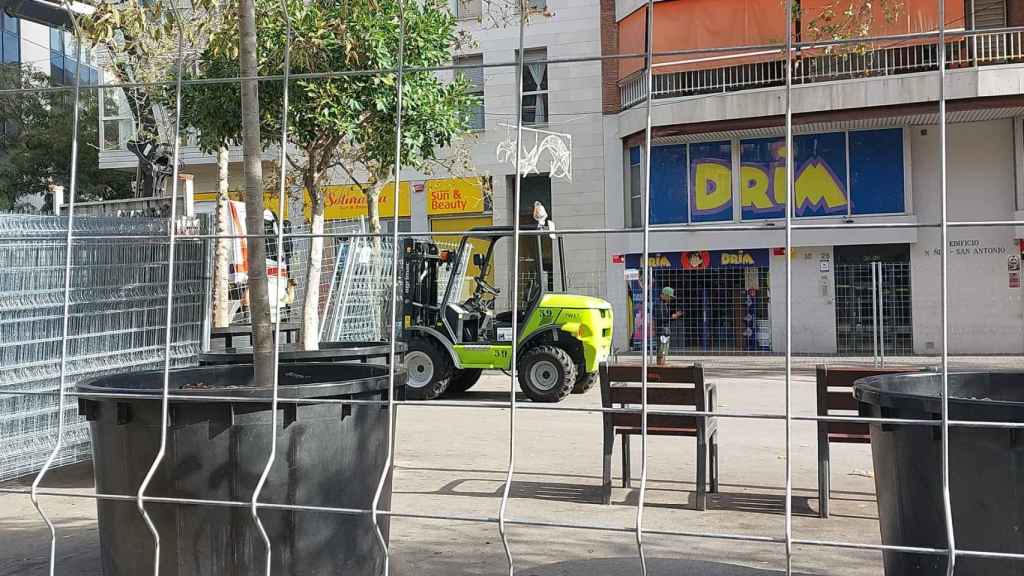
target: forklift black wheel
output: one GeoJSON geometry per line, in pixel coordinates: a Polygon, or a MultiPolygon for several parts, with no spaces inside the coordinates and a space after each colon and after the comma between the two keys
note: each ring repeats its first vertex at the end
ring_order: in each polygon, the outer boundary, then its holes
{"type": "Polygon", "coordinates": [[[407,370],[406,397],[413,400],[432,400],[444,393],[452,377],[453,365],[446,352],[436,343],[424,338],[411,338],[408,343],[407,351],[405,355],[405,365],[407,370]]]}
{"type": "Polygon", "coordinates": [[[482,374],[483,370],[479,369],[456,369],[449,383],[445,394],[456,394],[466,392],[478,382],[482,374]]]}
{"type": "Polygon", "coordinates": [[[525,352],[519,362],[518,377],[520,387],[529,398],[536,402],[559,402],[572,392],[577,376],[577,367],[569,353],[555,346],[540,345],[525,352]]]}
{"type": "Polygon", "coordinates": [[[598,380],[599,376],[599,372],[596,371],[591,373],[588,373],[578,368],[578,374],[572,393],[575,394],[581,394],[589,391],[598,380]]]}

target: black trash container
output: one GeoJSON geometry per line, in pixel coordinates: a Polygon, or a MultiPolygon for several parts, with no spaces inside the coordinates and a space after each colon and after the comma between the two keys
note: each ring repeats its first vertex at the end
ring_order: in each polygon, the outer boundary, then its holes
{"type": "MultiPolygon", "coordinates": [[[[254,388],[252,365],[231,365],[173,370],[169,381],[172,394],[195,397],[232,395],[250,400],[171,400],[166,454],[145,495],[248,503],[268,457],[271,434],[270,388],[254,388]]],[[[260,497],[260,502],[322,507],[369,509],[387,454],[387,409],[379,404],[312,403],[279,403],[277,457],[260,497]]],[[[102,377],[79,385],[80,411],[90,420],[97,493],[135,496],[160,446],[162,372],[147,372],[102,377]],[[138,399],[101,397],[112,391],[153,397],[138,399]]],[[[160,572],[162,576],[247,576],[264,573],[264,545],[247,507],[147,502],[147,508],[161,536],[160,572]]],[[[273,546],[273,574],[288,575],[350,574],[357,576],[377,576],[384,559],[369,515],[263,509],[259,513],[273,546]]],[[[282,364],[279,375],[280,398],[387,400],[388,368],[364,363],[334,364],[282,364]]],[[[104,576],[136,576],[152,572],[154,548],[152,538],[134,502],[100,499],[97,504],[104,576]]],[[[381,499],[380,509],[390,509],[390,478],[381,499]]],[[[397,373],[396,386],[404,385],[404,372],[397,373]]],[[[381,523],[387,535],[387,519],[381,523]]]]}
{"type": "MultiPolygon", "coordinates": [[[[1024,554],[1024,430],[956,427],[949,430],[950,486],[956,549],[1024,554]]],[[[941,438],[939,426],[870,424],[871,442],[882,543],[888,545],[947,548],[941,484],[941,438]]],[[[1024,422],[1024,371],[997,371],[993,372],[951,372],[949,376],[949,414],[951,420],[1024,422]]],[[[877,376],[856,381],[854,389],[863,416],[894,418],[941,419],[941,374],[926,372],[877,376]]],[[[885,575],[945,576],[947,564],[946,556],[884,551],[885,575]]],[[[1024,576],[1024,561],[957,556],[955,576],[1024,576]]]]}
{"type": "MultiPolygon", "coordinates": [[[[309,362],[360,362],[387,365],[389,361],[391,348],[390,343],[380,341],[354,342],[320,342],[318,350],[302,350],[298,344],[284,344],[280,346],[279,359],[280,363],[309,362]]],[[[234,364],[248,364],[252,362],[252,350],[250,347],[230,348],[220,351],[199,354],[200,366],[234,364]]],[[[397,365],[403,366],[406,347],[404,342],[396,342],[397,365]]]]}

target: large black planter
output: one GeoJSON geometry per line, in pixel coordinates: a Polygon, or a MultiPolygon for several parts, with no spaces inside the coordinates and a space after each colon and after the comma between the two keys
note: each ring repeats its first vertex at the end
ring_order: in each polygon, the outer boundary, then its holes
{"type": "MultiPolygon", "coordinates": [[[[301,350],[298,344],[281,344],[279,351],[279,361],[283,363],[306,362],[361,362],[387,365],[390,358],[390,343],[378,341],[374,342],[320,342],[318,350],[301,350]]],[[[252,362],[252,348],[229,348],[222,351],[203,353],[199,355],[200,366],[235,364],[248,364],[252,362]]],[[[402,365],[406,346],[404,342],[397,342],[396,347],[398,366],[402,365]]]]}
{"type": "MultiPolygon", "coordinates": [[[[950,487],[956,549],[1024,554],[1024,430],[954,426],[949,431],[950,487]]],[[[871,441],[882,543],[888,545],[947,548],[941,484],[941,434],[937,426],[870,424],[871,441]]],[[[951,420],[1024,422],[1024,372],[958,372],[949,374],[949,412],[951,420]]],[[[854,388],[862,416],[925,419],[940,419],[941,374],[936,373],[888,374],[859,380],[854,388]]],[[[885,575],[946,575],[946,556],[884,551],[885,575]]],[[[956,576],[1024,576],[1024,561],[957,556],[955,567],[956,576]]]]}
{"type": "MultiPolygon", "coordinates": [[[[248,502],[268,458],[271,433],[270,389],[253,387],[251,364],[172,370],[169,389],[176,395],[243,397],[257,402],[238,400],[171,401],[166,456],[146,492],[147,496],[248,502]]],[[[369,509],[387,454],[387,410],[379,404],[280,403],[279,407],[277,456],[260,498],[260,502],[325,507],[369,509]]],[[[159,448],[162,375],[159,371],[102,377],[79,385],[80,410],[91,422],[97,493],[135,495],[159,448]],[[123,392],[153,397],[143,399],[105,398],[100,393],[123,392]]],[[[264,573],[264,546],[247,507],[147,502],[147,508],[161,536],[160,573],[164,576],[236,576],[264,573]]],[[[384,560],[369,515],[260,509],[260,516],[273,544],[273,574],[343,574],[377,576],[384,560]]],[[[387,398],[388,367],[359,363],[337,364],[283,364],[279,378],[281,398],[378,400],[387,398]]],[[[133,501],[98,500],[98,515],[104,576],[135,576],[152,572],[154,543],[133,501]]],[[[389,510],[391,488],[389,479],[379,507],[389,510]]],[[[404,372],[397,373],[397,384],[404,385],[404,372]]]]}

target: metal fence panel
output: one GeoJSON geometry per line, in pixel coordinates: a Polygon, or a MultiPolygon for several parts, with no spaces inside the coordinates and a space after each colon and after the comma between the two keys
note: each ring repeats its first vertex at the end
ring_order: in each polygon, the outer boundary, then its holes
{"type": "MultiPolygon", "coordinates": [[[[100,375],[160,368],[164,355],[164,317],[166,313],[168,242],[154,235],[166,230],[169,220],[153,218],[78,217],[74,220],[66,390],[83,380],[100,375]]],[[[65,242],[56,237],[67,233],[67,217],[0,214],[0,366],[0,388],[50,393],[58,388],[62,330],[65,242]]],[[[0,480],[22,476],[40,469],[57,438],[58,398],[48,395],[13,395],[0,398],[0,480]]],[[[174,367],[193,365],[202,340],[209,289],[206,263],[210,256],[203,241],[185,238],[177,243],[171,354],[174,367]]],[[[77,404],[69,403],[65,409],[68,426],[56,464],[68,464],[91,458],[87,424],[77,414],[77,404]]]]}

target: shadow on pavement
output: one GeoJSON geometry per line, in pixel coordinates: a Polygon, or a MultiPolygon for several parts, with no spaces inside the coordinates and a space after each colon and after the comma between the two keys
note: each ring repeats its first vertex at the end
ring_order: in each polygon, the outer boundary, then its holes
{"type": "MultiPolygon", "coordinates": [[[[648,576],[766,576],[784,574],[783,570],[753,568],[716,562],[686,559],[647,558],[648,576]]],[[[638,557],[608,558],[568,561],[521,570],[522,576],[592,576],[598,574],[602,576],[633,576],[639,573],[640,567],[638,557]]]]}

